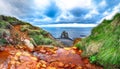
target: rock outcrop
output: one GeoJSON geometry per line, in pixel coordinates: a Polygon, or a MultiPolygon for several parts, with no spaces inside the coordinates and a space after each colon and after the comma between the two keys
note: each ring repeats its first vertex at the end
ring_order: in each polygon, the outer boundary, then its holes
{"type": "Polygon", "coordinates": [[[61,37],[60,38],[68,39],[69,37],[68,32],[64,31],[61,33],[61,37]]]}

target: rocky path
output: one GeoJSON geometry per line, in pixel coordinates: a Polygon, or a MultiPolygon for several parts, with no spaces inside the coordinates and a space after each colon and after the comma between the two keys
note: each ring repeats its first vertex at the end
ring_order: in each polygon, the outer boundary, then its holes
{"type": "Polygon", "coordinates": [[[83,52],[82,51],[77,49],[76,47],[66,48],[50,47],[39,46],[32,51],[28,48],[24,46],[16,47],[16,48],[12,46],[7,46],[5,47],[1,47],[0,50],[0,69],[102,69],[102,67],[96,65],[90,64],[88,59],[87,58],[83,58],[79,55],[83,52]]]}

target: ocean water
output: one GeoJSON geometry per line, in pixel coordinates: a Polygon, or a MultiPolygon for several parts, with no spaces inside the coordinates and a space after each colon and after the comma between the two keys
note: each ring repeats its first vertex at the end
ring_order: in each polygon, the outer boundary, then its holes
{"type": "Polygon", "coordinates": [[[91,34],[92,27],[83,28],[85,27],[81,28],[77,27],[43,27],[41,28],[47,31],[53,35],[51,36],[54,36],[56,38],[60,38],[62,32],[64,31],[68,32],[69,37],[72,39],[78,38],[82,38],[87,36],[91,34]]]}

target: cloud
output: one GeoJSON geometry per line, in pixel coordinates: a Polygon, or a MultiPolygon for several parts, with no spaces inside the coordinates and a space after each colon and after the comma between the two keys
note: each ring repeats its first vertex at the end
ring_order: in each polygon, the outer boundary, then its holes
{"type": "MultiPolygon", "coordinates": [[[[0,0],[0,14],[7,15],[11,16],[12,14],[12,9],[14,9],[11,5],[3,0],[0,0]],[[8,10],[8,8],[9,8],[9,9],[8,10]]],[[[17,11],[17,10],[16,9],[16,11],[17,11]]]]}
{"type": "Polygon", "coordinates": [[[79,17],[84,15],[88,13],[88,10],[87,9],[79,8],[73,8],[71,11],[70,9],[70,13],[76,17],[79,17]]]}
{"type": "Polygon", "coordinates": [[[110,12],[106,13],[107,17],[106,15],[105,19],[111,20],[116,13],[120,12],[120,3],[116,6],[115,6],[113,10],[111,11],[113,12],[108,13],[110,12]]]}
{"type": "Polygon", "coordinates": [[[37,18],[33,20],[33,23],[38,24],[40,24],[40,22],[45,24],[46,23],[52,22],[52,19],[48,17],[44,17],[43,19],[39,19],[39,17],[37,20],[37,18]]]}
{"type": "Polygon", "coordinates": [[[99,5],[101,7],[106,7],[107,5],[106,1],[104,0],[102,0],[99,5]]]}
{"type": "Polygon", "coordinates": [[[110,19],[118,12],[120,12],[119,9],[120,6],[118,5],[120,2],[119,0],[110,0],[112,1],[106,0],[41,0],[43,1],[39,0],[0,0],[0,14],[12,16],[16,17],[20,19],[31,23],[35,25],[40,24],[51,24],[56,23],[54,24],[65,23],[97,23],[101,21],[106,18],[106,19],[110,19]]]}
{"type": "Polygon", "coordinates": [[[47,7],[49,4],[50,6],[50,1],[48,0],[41,0],[43,1],[39,0],[34,0],[34,4],[37,8],[36,9],[44,10],[46,6],[47,7]]]}
{"type": "Polygon", "coordinates": [[[115,15],[116,14],[119,12],[120,12],[120,3],[117,5],[113,7],[115,8],[106,10],[103,14],[103,18],[98,21],[97,23],[101,23],[104,19],[111,20],[115,15]]]}
{"type": "Polygon", "coordinates": [[[56,2],[60,8],[61,7],[63,10],[64,8],[68,10],[71,9],[78,7],[83,8],[87,7],[85,8],[92,8],[90,7],[94,4],[92,4],[92,0],[86,0],[88,1],[82,0],[58,0],[60,1],[56,0],[56,2]]]}
{"type": "Polygon", "coordinates": [[[43,27],[96,27],[98,25],[96,24],[79,24],[76,23],[72,24],[56,24],[44,25],[38,25],[36,26],[43,27]]]}
{"type": "Polygon", "coordinates": [[[92,9],[89,13],[84,16],[84,19],[91,18],[95,15],[96,15],[100,14],[97,9],[92,9]]]}
{"type": "Polygon", "coordinates": [[[16,0],[13,1],[9,0],[0,0],[0,6],[1,4],[0,9],[3,11],[0,11],[1,13],[0,14],[12,16],[19,18],[25,16],[25,17],[30,16],[32,16],[30,14],[34,11],[31,5],[29,4],[30,2],[31,4],[31,0],[30,0],[28,4],[28,1],[26,0],[18,0],[20,1],[16,0]]]}

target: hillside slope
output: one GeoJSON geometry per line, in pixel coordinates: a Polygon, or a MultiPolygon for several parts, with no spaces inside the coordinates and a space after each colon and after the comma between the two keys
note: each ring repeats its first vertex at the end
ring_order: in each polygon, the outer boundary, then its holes
{"type": "Polygon", "coordinates": [[[119,13],[115,15],[112,20],[105,20],[99,25],[92,30],[91,35],[83,39],[82,40],[82,41],[75,45],[78,47],[79,47],[79,48],[84,50],[83,55],[83,56],[87,56],[92,57],[94,56],[96,61],[97,62],[102,65],[104,66],[108,66],[109,67],[110,65],[110,68],[108,69],[111,69],[111,66],[113,67],[112,69],[116,68],[114,67],[119,67],[120,65],[120,53],[119,55],[120,51],[120,13],[119,13]]]}
{"type": "Polygon", "coordinates": [[[89,58],[83,58],[80,56],[82,52],[83,51],[79,50],[75,47],[71,47],[67,48],[68,47],[61,48],[59,47],[63,47],[63,44],[62,44],[54,39],[49,33],[45,31],[40,28],[31,25],[31,24],[24,22],[21,21],[15,18],[11,17],[4,16],[0,16],[0,69],[97,69],[103,69],[102,67],[94,64],[91,64],[88,59],[89,58]],[[56,46],[58,47],[55,47],[56,46]]]}
{"type": "Polygon", "coordinates": [[[64,45],[61,43],[55,40],[53,36],[52,38],[52,35],[44,30],[38,27],[33,26],[30,24],[19,20],[13,17],[6,16],[0,15],[0,44],[1,46],[6,45],[22,45],[24,44],[30,46],[32,48],[34,47],[32,46],[47,45],[63,47],[64,45]]]}

